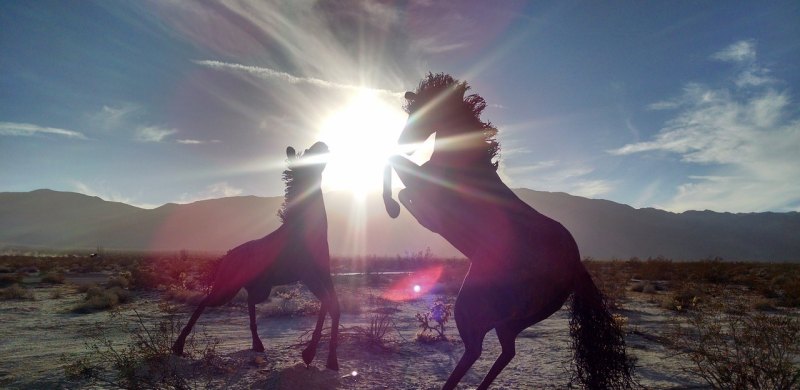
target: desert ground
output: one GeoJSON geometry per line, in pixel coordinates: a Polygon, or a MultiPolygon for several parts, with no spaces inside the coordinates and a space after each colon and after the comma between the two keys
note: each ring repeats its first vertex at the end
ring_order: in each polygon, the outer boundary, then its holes
{"type": "MultiPolygon", "coordinates": [[[[431,389],[440,387],[464,351],[452,318],[444,324],[443,339],[434,331],[421,333],[419,314],[429,313],[433,304],[452,305],[467,264],[463,259],[438,260],[427,254],[395,258],[337,259],[334,278],[342,309],[338,372],[325,369],[328,343],[324,337],[314,362],[307,368],[299,355],[315,323],[316,299],[299,283],[275,288],[269,301],[258,306],[258,330],[267,352],[253,353],[243,292],[227,306],[208,309],[199,321],[188,357],[172,357],[168,350],[180,325],[188,319],[213,267],[213,256],[195,256],[184,252],[154,256],[137,254],[57,257],[3,256],[0,263],[4,283],[0,308],[0,388],[103,388],[126,387],[317,389],[431,389]],[[416,292],[414,281],[430,269],[437,269],[438,277],[416,292]]],[[[598,283],[616,308],[615,314],[625,330],[628,352],[636,358],[636,379],[643,388],[658,389],[712,388],[692,362],[691,344],[681,345],[675,336],[714,304],[735,304],[748,315],[788,319],[795,332],[800,314],[797,301],[798,265],[709,262],[682,263],[659,259],[585,262],[598,283]]],[[[492,385],[496,389],[568,388],[571,363],[568,304],[550,318],[523,331],[516,341],[517,355],[492,385]]],[[[476,387],[501,350],[492,332],[485,338],[482,356],[459,385],[464,389],[476,387]]],[[[798,347],[788,344],[788,372],[800,373],[798,347]]]]}

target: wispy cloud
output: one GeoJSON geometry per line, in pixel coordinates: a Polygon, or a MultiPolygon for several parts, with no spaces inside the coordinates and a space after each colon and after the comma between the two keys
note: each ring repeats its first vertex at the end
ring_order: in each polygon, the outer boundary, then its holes
{"type": "Polygon", "coordinates": [[[378,89],[334,82],[312,77],[298,77],[285,72],[278,71],[270,68],[246,65],[210,60],[195,60],[196,64],[214,69],[221,70],[247,73],[265,79],[274,79],[293,84],[306,84],[319,87],[361,91],[362,90],[386,94],[394,96],[402,96],[405,92],[392,91],[384,89],[378,89]]]}
{"type": "Polygon", "coordinates": [[[135,140],[141,142],[160,142],[164,140],[167,136],[177,133],[177,129],[166,128],[158,126],[143,126],[136,129],[134,137],[135,140]]]}
{"type": "Polygon", "coordinates": [[[126,125],[132,115],[141,110],[141,108],[137,105],[129,103],[125,103],[117,106],[109,106],[105,105],[98,111],[88,115],[90,120],[101,127],[105,130],[115,129],[126,125]]]}
{"type": "Polygon", "coordinates": [[[565,192],[575,195],[593,198],[609,193],[614,189],[614,182],[609,180],[593,178],[590,176],[595,170],[583,164],[549,160],[526,165],[507,167],[501,165],[503,178],[508,180],[513,185],[529,186],[548,191],[565,192]]]}
{"type": "Polygon", "coordinates": [[[756,60],[756,45],[754,40],[744,40],[732,44],[729,46],[711,55],[712,59],[729,62],[751,62],[756,60]]]}
{"type": "Polygon", "coordinates": [[[207,140],[185,139],[177,139],[176,142],[180,144],[193,145],[197,145],[213,143],[217,143],[221,142],[221,141],[217,139],[207,140]]]}
{"type": "Polygon", "coordinates": [[[11,136],[34,136],[40,134],[45,134],[61,136],[69,138],[88,139],[83,133],[76,131],[66,129],[49,127],[26,123],[0,122],[0,135],[11,136]]]}
{"type": "MultiPolygon", "coordinates": [[[[791,107],[791,97],[787,91],[777,91],[761,83],[738,84],[739,79],[733,81],[737,88],[712,87],[699,84],[690,84],[685,87],[683,95],[673,101],[680,110],[664,126],[652,140],[628,144],[608,152],[614,155],[626,155],[659,151],[679,155],[681,160],[688,164],[702,164],[710,167],[712,175],[687,177],[689,181],[679,186],[673,199],[661,206],[671,210],[708,209],[739,211],[786,210],[800,202],[800,131],[800,121],[791,107]]],[[[712,58],[732,62],[755,61],[755,50],[753,41],[741,41],[715,54],[712,58]]]]}

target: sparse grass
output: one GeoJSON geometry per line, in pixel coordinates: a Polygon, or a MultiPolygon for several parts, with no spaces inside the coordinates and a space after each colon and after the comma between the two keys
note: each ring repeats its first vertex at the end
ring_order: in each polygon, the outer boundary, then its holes
{"type": "Polygon", "coordinates": [[[34,300],[33,294],[27,289],[23,287],[18,284],[14,284],[10,286],[2,289],[0,289],[0,300],[34,300]]]}
{"type": "MultiPolygon", "coordinates": [[[[97,324],[86,345],[88,354],[83,356],[63,355],[62,359],[67,378],[78,383],[82,387],[88,385],[129,389],[177,389],[210,388],[214,374],[219,372],[223,365],[215,350],[218,341],[205,336],[199,341],[193,332],[187,340],[183,359],[172,355],[171,346],[182,326],[171,313],[151,326],[152,320],[145,321],[135,310],[135,320],[126,319],[113,312],[105,323],[97,324]],[[130,334],[130,340],[126,343],[115,343],[109,335],[109,329],[117,329],[130,334]]],[[[162,310],[172,311],[168,306],[162,310]]]]}
{"type": "Polygon", "coordinates": [[[668,334],[668,338],[678,354],[687,358],[684,368],[688,372],[701,378],[716,389],[797,389],[800,385],[800,334],[800,319],[791,316],[749,312],[736,305],[723,304],[715,307],[703,306],[691,312],[686,318],[686,325],[676,324],[668,334]]]}

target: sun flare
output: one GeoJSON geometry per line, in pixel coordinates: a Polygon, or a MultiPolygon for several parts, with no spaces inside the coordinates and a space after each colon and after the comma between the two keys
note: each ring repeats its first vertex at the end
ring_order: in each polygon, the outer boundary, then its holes
{"type": "Polygon", "coordinates": [[[397,140],[406,120],[406,115],[400,108],[399,102],[392,104],[374,92],[362,91],[355,95],[340,108],[322,121],[318,139],[328,144],[330,151],[328,162],[324,175],[324,185],[326,189],[351,191],[356,198],[363,199],[369,192],[376,192],[381,189],[383,168],[391,155],[398,153],[397,140]]]}

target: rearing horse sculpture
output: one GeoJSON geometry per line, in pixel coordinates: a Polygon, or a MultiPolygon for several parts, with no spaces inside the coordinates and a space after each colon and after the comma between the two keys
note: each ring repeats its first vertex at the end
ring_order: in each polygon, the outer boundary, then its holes
{"type": "Polygon", "coordinates": [[[327,237],[327,218],[321,188],[321,176],[325,166],[324,155],[328,153],[327,145],[318,141],[301,155],[297,155],[293,147],[286,148],[289,167],[282,175],[286,184],[286,194],[283,208],[278,212],[283,223],[278,229],[266,236],[243,244],[229,251],[220,261],[210,293],[202,300],[172,347],[173,353],[182,355],[185,341],[196,321],[207,306],[219,306],[231,300],[241,288],[246,288],[248,297],[248,308],[253,350],[263,353],[264,347],[257,333],[255,313],[255,305],[267,299],[273,286],[302,281],[321,302],[317,323],[309,343],[302,353],[302,357],[307,366],[314,359],[327,312],[331,315],[332,323],[327,368],[338,370],[338,362],[336,353],[340,314],[339,304],[330,274],[330,258],[327,237]]]}
{"type": "Polygon", "coordinates": [[[410,115],[398,142],[402,144],[420,143],[435,133],[434,151],[429,161],[419,166],[402,156],[392,157],[384,179],[384,199],[387,211],[394,218],[400,213],[400,206],[391,197],[391,171],[393,167],[406,188],[398,193],[399,200],[420,223],[431,231],[438,233],[469,258],[471,265],[456,300],[454,314],[459,334],[466,350],[442,388],[453,389],[481,354],[483,339],[488,331],[495,329],[503,351],[477,388],[486,389],[515,355],[515,339],[522,330],[549,317],[560,308],[572,293],[573,299],[570,325],[577,378],[585,387],[593,389],[628,388],[632,386],[633,363],[626,354],[623,334],[612,318],[604,299],[581,262],[577,244],[568,230],[559,223],[538,212],[517,197],[501,180],[496,171],[499,145],[495,138],[498,129],[479,118],[487,103],[477,94],[465,96],[468,85],[444,74],[428,74],[415,92],[407,92],[405,110],[410,115]]]}

